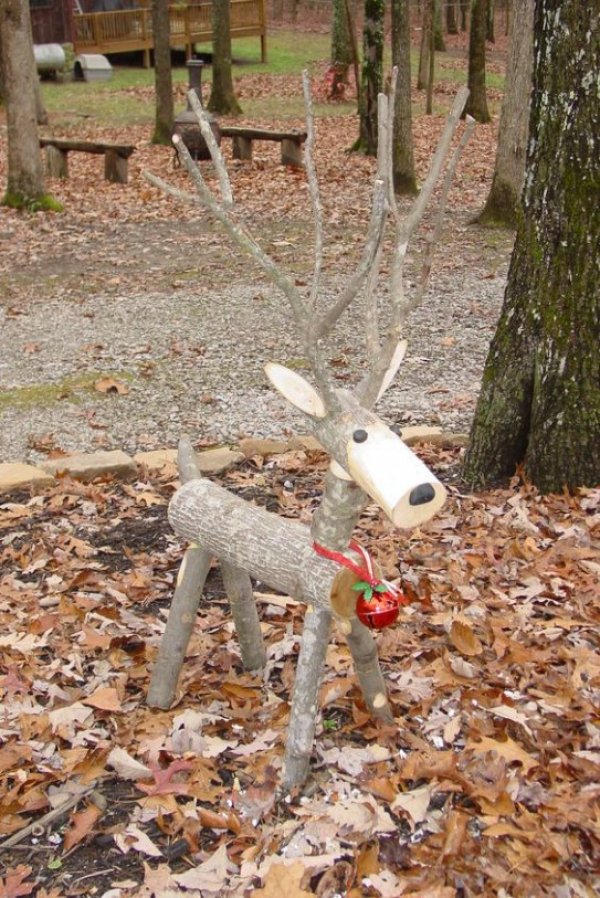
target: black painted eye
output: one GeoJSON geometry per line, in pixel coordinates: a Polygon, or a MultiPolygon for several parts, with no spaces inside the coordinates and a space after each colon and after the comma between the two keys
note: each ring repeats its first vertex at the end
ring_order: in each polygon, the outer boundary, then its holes
{"type": "Polygon", "coordinates": [[[353,434],[353,440],[357,443],[361,443],[365,442],[368,438],[368,432],[363,429],[357,429],[353,434]]]}
{"type": "Polygon", "coordinates": [[[409,504],[412,506],[416,506],[428,503],[434,499],[435,495],[435,491],[432,485],[428,483],[423,483],[412,489],[409,496],[409,504]]]}

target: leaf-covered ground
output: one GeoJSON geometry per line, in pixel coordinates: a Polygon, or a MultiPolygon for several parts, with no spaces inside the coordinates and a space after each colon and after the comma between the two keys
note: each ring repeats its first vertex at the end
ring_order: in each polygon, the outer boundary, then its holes
{"type": "MultiPolygon", "coordinates": [[[[457,475],[458,451],[420,448],[450,489],[451,500],[434,522],[408,535],[391,530],[374,507],[366,510],[357,534],[393,580],[401,578],[416,596],[397,625],[377,636],[397,726],[383,729],[366,715],[343,639],[336,633],[328,654],[311,779],[306,794],[275,802],[303,611],[294,600],[255,588],[270,659],[263,679],[243,673],[218,569],[212,571],[180,683],[177,705],[168,713],[148,709],[144,698],[183,551],[168,527],[165,507],[177,483],[173,469],[135,482],[83,484],[67,480],[40,494],[3,496],[0,512],[0,898],[91,895],[118,898],[305,895],[396,898],[591,897],[600,891],[600,756],[598,623],[600,490],[543,498],[518,480],[504,489],[474,496],[464,492],[457,475]]],[[[169,149],[150,146],[148,129],[102,129],[81,119],[55,133],[136,143],[127,187],[101,181],[101,160],[75,153],[70,161],[70,180],[50,185],[66,209],[61,216],[26,216],[0,209],[0,284],[6,315],[23,316],[47,295],[76,301],[82,295],[178,288],[183,271],[198,269],[198,245],[184,227],[195,213],[159,194],[140,177],[144,167],[188,187],[169,149]]],[[[317,156],[331,259],[349,265],[366,220],[373,161],[344,153],[358,135],[355,117],[333,115],[317,121],[317,156]]],[[[311,248],[296,237],[305,227],[306,187],[303,175],[278,166],[278,148],[264,144],[251,165],[233,165],[232,177],[239,204],[270,238],[272,254],[309,267],[311,248]]],[[[313,452],[251,459],[220,479],[228,487],[280,514],[308,519],[318,498],[325,458],[313,452]]],[[[450,209],[481,209],[493,166],[496,125],[479,127],[464,156],[450,198],[450,209]]],[[[298,79],[248,75],[239,81],[240,96],[298,95],[298,79]]],[[[451,269],[459,256],[484,254],[484,241],[474,228],[472,236],[449,234],[436,264],[451,269]]],[[[419,177],[424,175],[444,116],[414,118],[419,177]]],[[[223,278],[222,239],[208,228],[202,251],[202,277],[223,278]]],[[[246,263],[228,255],[227,280],[247,278],[246,263]]],[[[442,82],[435,93],[438,114],[447,106],[456,87],[442,82]]],[[[0,152],[0,181],[5,179],[5,153],[0,152]]]]}
{"type": "MultiPolygon", "coordinates": [[[[543,498],[517,480],[505,489],[475,496],[464,493],[457,477],[458,451],[420,447],[421,454],[449,484],[451,500],[435,521],[407,536],[391,529],[373,506],[366,510],[357,533],[390,578],[401,578],[416,596],[395,626],[379,634],[378,642],[397,726],[381,728],[365,712],[343,638],[335,633],[328,655],[312,774],[306,794],[275,803],[303,610],[294,600],[255,588],[269,654],[264,679],[243,673],[218,571],[212,572],[180,683],[177,703],[168,713],[149,709],[144,698],[182,552],[166,522],[165,506],[176,485],[174,469],[133,482],[83,484],[67,480],[39,495],[11,495],[0,507],[0,693],[2,697],[0,764],[0,895],[75,896],[270,896],[291,895],[457,898],[461,896],[590,896],[597,894],[600,857],[600,762],[598,618],[600,490],[543,498]]],[[[219,479],[228,487],[282,515],[308,519],[318,498],[326,457],[305,450],[252,458],[219,479]]]]}

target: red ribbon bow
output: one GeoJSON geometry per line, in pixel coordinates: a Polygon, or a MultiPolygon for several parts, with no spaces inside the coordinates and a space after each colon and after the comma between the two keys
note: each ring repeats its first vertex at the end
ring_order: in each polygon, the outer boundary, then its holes
{"type": "Polygon", "coordinates": [[[373,588],[383,585],[389,593],[395,596],[399,604],[406,604],[410,603],[410,598],[401,593],[397,587],[385,580],[375,577],[372,561],[366,549],[359,545],[356,541],[352,540],[349,544],[350,549],[360,555],[364,563],[364,567],[342,553],[328,549],[317,542],[313,542],[313,547],[316,553],[321,556],[338,563],[355,573],[359,578],[373,588]]]}

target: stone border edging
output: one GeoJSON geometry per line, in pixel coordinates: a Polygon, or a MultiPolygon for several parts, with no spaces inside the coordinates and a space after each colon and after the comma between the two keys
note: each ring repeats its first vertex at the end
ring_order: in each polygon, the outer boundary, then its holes
{"type": "MultiPolygon", "coordinates": [[[[65,474],[88,483],[98,477],[110,475],[117,478],[125,478],[135,475],[138,468],[159,469],[170,463],[176,464],[177,449],[162,449],[129,455],[121,450],[101,451],[90,453],[75,453],[42,462],[36,465],[19,462],[13,463],[0,463],[0,495],[24,488],[43,488],[55,485],[59,476],[65,474]]],[[[226,446],[201,450],[197,454],[197,462],[201,473],[209,474],[221,473],[249,457],[281,454],[298,449],[320,450],[321,446],[313,436],[302,436],[286,441],[274,439],[252,438],[241,439],[236,448],[226,446]]],[[[402,428],[402,439],[409,446],[421,442],[450,447],[463,447],[467,445],[469,435],[443,433],[440,428],[420,426],[402,428]]]]}

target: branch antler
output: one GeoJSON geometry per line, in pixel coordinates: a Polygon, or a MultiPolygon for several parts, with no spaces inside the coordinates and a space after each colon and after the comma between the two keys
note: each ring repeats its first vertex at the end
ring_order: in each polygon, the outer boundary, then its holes
{"type": "Polygon", "coordinates": [[[305,161],[308,187],[315,226],[314,268],[310,294],[306,299],[294,282],[266,252],[235,214],[232,190],[225,163],[206,113],[193,90],[188,97],[211,156],[219,183],[221,199],[215,197],[179,135],[172,137],[177,152],[196,189],[197,196],[174,187],[150,172],[143,173],[150,183],[180,200],[201,204],[226,230],[235,243],[253,257],[272,283],[280,289],[287,301],[297,325],[303,350],[310,363],[328,413],[340,412],[340,399],[322,352],[321,343],[363,289],[366,296],[365,336],[371,368],[357,387],[357,397],[367,408],[372,406],[392,380],[406,349],[403,333],[408,315],[422,300],[428,284],[433,246],[439,237],[450,183],[463,148],[470,136],[474,124],[470,121],[446,171],[432,235],[429,240],[418,286],[408,298],[404,290],[403,269],[409,243],[420,223],[439,178],[468,95],[468,88],[463,88],[458,92],[435,153],[428,176],[408,215],[401,217],[393,190],[392,139],[395,89],[397,72],[394,68],[390,95],[381,94],[378,99],[379,129],[377,169],[373,185],[371,213],[362,255],[354,274],[337,300],[328,310],[318,314],[318,299],[323,267],[323,213],[314,160],[314,114],[308,73],[303,71],[303,88],[307,126],[305,161]],[[391,320],[386,339],[381,341],[378,323],[378,285],[386,224],[390,217],[396,226],[389,287],[391,320]]]}

